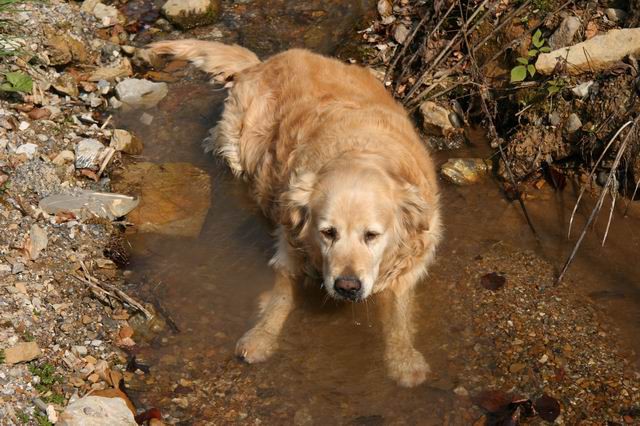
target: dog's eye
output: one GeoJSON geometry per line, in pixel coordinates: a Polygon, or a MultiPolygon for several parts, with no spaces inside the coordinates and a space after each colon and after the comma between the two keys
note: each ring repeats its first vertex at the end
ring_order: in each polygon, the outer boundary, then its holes
{"type": "Polygon", "coordinates": [[[366,243],[368,243],[374,241],[380,234],[376,232],[372,231],[366,231],[365,234],[364,238],[366,243]]]}
{"type": "Polygon", "coordinates": [[[327,228],[320,230],[321,234],[326,238],[330,240],[335,240],[337,237],[337,230],[333,227],[329,227],[331,228],[327,228]]]}

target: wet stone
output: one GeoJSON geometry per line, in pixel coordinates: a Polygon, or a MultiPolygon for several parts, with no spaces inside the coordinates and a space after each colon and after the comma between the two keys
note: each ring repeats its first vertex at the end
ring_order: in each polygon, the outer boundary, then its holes
{"type": "Polygon", "coordinates": [[[467,185],[476,183],[490,171],[490,165],[486,160],[477,158],[451,158],[442,166],[441,171],[442,175],[449,181],[457,185],[467,185]]]}
{"type": "Polygon", "coordinates": [[[138,108],[147,109],[155,106],[167,95],[168,89],[167,84],[162,82],[158,83],[140,79],[129,78],[122,81],[115,88],[118,98],[122,103],[124,108],[134,109],[138,108]]]}
{"type": "Polygon", "coordinates": [[[170,22],[182,29],[187,29],[202,25],[211,24],[216,20],[220,12],[220,0],[169,0],[162,6],[162,13],[170,22]]]}

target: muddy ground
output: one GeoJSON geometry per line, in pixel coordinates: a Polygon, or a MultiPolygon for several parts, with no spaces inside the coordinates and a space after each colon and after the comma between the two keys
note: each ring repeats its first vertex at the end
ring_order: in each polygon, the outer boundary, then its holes
{"type": "Polygon", "coordinates": [[[570,43],[633,23],[634,16],[615,23],[606,12],[617,4],[493,3],[478,32],[468,34],[471,44],[491,36],[475,53],[492,94],[484,100],[491,109],[497,100],[497,115],[485,114],[464,43],[455,44],[415,92],[434,86],[431,98],[406,97],[429,62],[438,55],[478,4],[469,3],[424,41],[453,3],[396,2],[222,1],[214,23],[181,31],[160,14],[161,1],[114,2],[106,5],[51,0],[1,12],[12,24],[3,30],[2,74],[17,72],[31,77],[31,91],[7,77],[0,101],[0,362],[0,424],[47,424],[55,421],[72,401],[89,393],[133,400],[139,423],[194,424],[577,424],[635,424],[640,422],[640,375],[638,371],[640,292],[634,260],[640,247],[640,212],[630,195],[635,179],[635,142],[631,143],[623,162],[613,167],[620,142],[596,165],[604,144],[634,112],[635,65],[631,57],[607,71],[577,76],[533,78],[514,85],[507,80],[517,57],[531,47],[533,29],[540,27],[548,40],[565,17],[578,16],[583,24],[570,43]],[[436,373],[417,389],[399,389],[384,376],[376,302],[354,306],[324,304],[322,294],[312,289],[300,290],[301,306],[287,324],[280,353],[263,366],[246,366],[233,357],[234,342],[254,320],[256,297],[272,284],[267,262],[272,249],[270,226],[258,215],[241,182],[234,181],[221,163],[202,153],[200,143],[221,112],[224,91],[208,85],[205,77],[178,61],[156,61],[140,49],[150,40],[190,37],[245,44],[263,57],[288,47],[304,47],[370,66],[383,80],[389,66],[388,85],[408,107],[441,166],[450,158],[478,158],[493,166],[495,178],[471,169],[478,183],[459,187],[442,178],[446,236],[436,265],[418,294],[417,344],[436,373]],[[603,188],[619,197],[606,245],[601,247],[608,212],[593,226],[565,280],[554,282],[577,237],[566,239],[567,225],[582,182],[594,193],[579,207],[575,226],[580,230],[603,188]],[[87,195],[86,191],[140,196],[138,205],[123,196],[118,213],[74,208],[69,202],[87,195]],[[155,99],[132,100],[116,87],[130,76],[154,82],[155,99]],[[571,88],[593,80],[599,89],[577,97],[571,88]],[[533,234],[515,198],[522,197],[537,232],[533,234]],[[496,148],[501,141],[515,181],[511,180],[496,148]],[[572,134],[565,130],[573,113],[584,123],[572,134]],[[499,47],[516,40],[525,41],[493,59],[499,47]],[[67,197],[54,206],[47,197],[60,194],[67,197]],[[516,18],[491,34],[509,15],[516,18]],[[559,94],[549,95],[549,85],[559,86],[559,94]]]}

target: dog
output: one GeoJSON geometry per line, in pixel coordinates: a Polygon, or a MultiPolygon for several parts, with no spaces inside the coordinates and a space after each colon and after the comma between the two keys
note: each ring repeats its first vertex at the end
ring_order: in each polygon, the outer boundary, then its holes
{"type": "Polygon", "coordinates": [[[318,278],[328,294],[335,299],[357,302],[376,294],[381,311],[385,343],[385,363],[389,374],[400,386],[413,387],[423,382],[431,369],[413,343],[412,300],[415,285],[425,277],[441,237],[439,198],[435,168],[429,153],[416,132],[407,114],[369,70],[301,49],[287,50],[262,62],[253,52],[240,46],[197,40],[158,41],[149,47],[157,55],[169,54],[178,59],[188,60],[229,88],[223,114],[211,137],[213,148],[226,162],[234,174],[248,182],[257,205],[276,226],[276,252],[270,263],[276,274],[274,287],[262,301],[259,321],[237,343],[236,354],[249,364],[265,361],[276,349],[278,337],[287,317],[294,307],[293,289],[305,276],[318,278]]]}

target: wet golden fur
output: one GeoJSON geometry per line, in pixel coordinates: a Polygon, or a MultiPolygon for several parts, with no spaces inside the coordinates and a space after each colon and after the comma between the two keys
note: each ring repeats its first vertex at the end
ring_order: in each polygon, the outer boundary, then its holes
{"type": "Polygon", "coordinates": [[[403,109],[368,70],[299,49],[289,50],[262,62],[248,49],[211,42],[184,40],[155,43],[151,48],[156,52],[188,59],[231,87],[222,118],[212,134],[213,147],[226,161],[233,172],[249,182],[255,199],[262,210],[278,227],[278,250],[272,262],[277,274],[274,290],[263,302],[263,314],[257,325],[238,342],[237,352],[249,362],[263,361],[274,351],[277,337],[288,314],[293,308],[292,287],[304,273],[320,273],[332,278],[346,267],[371,277],[372,282],[365,294],[380,293],[386,344],[385,356],[390,375],[403,386],[414,386],[424,380],[430,368],[412,345],[411,296],[414,285],[425,276],[441,234],[437,184],[433,162],[403,109]],[[336,241],[325,241],[317,228],[326,220],[345,222],[342,229],[362,231],[371,221],[381,228],[380,242],[364,243],[345,239],[340,253],[332,251],[336,241]]]}

